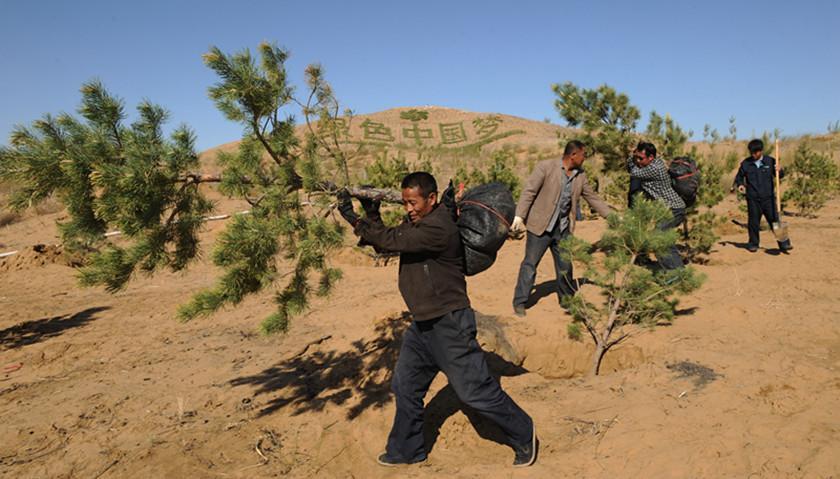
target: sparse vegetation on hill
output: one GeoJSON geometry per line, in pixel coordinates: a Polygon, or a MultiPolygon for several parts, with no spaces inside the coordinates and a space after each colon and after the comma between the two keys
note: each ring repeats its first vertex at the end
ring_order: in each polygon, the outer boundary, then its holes
{"type": "Polygon", "coordinates": [[[466,162],[462,163],[456,171],[454,178],[454,182],[463,182],[467,188],[474,187],[482,184],[494,182],[499,182],[507,186],[512,192],[514,199],[518,199],[521,189],[521,180],[514,170],[517,162],[516,158],[511,150],[507,149],[502,149],[492,153],[490,162],[485,171],[483,171],[474,165],[470,170],[466,162]]]}

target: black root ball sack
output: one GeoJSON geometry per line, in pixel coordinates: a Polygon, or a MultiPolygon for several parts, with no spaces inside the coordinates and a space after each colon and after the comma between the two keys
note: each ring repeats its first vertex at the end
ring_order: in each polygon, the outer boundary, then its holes
{"type": "Polygon", "coordinates": [[[464,248],[465,266],[465,272],[468,276],[477,274],[489,268],[495,261],[497,252],[504,243],[508,236],[511,224],[514,218],[516,206],[512,195],[508,187],[500,183],[490,183],[475,187],[467,191],[458,203],[459,212],[457,222],[464,248]]]}

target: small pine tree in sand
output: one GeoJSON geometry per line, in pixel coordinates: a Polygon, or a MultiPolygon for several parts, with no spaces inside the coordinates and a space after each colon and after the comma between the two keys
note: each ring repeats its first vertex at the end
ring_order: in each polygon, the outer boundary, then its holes
{"type": "Polygon", "coordinates": [[[812,150],[804,141],[796,151],[793,163],[786,170],[787,189],[783,195],[783,201],[795,204],[801,215],[811,216],[824,206],[826,202],[836,194],[840,188],[840,173],[836,164],[828,157],[812,150]]]}
{"type": "Polygon", "coordinates": [[[509,188],[515,199],[520,196],[522,185],[520,179],[513,169],[516,165],[517,161],[513,153],[508,150],[503,149],[494,152],[491,156],[490,161],[485,171],[474,167],[469,172],[466,163],[459,166],[455,173],[454,182],[462,182],[469,188],[488,183],[497,182],[504,184],[509,188]]]}
{"type": "Polygon", "coordinates": [[[592,148],[592,152],[601,155],[604,161],[603,168],[604,173],[623,171],[626,160],[630,155],[637,140],[634,131],[640,115],[638,108],[631,104],[628,96],[606,85],[602,85],[596,89],[582,89],[569,81],[561,85],[557,84],[551,86],[556,96],[555,108],[571,127],[580,127],[584,133],[584,142],[592,148]]]}
{"type": "Polygon", "coordinates": [[[679,124],[668,114],[663,117],[657,114],[656,111],[651,111],[649,118],[649,122],[645,133],[657,147],[659,156],[668,160],[670,160],[683,154],[685,149],[686,143],[693,133],[683,131],[679,124]]]}
{"type": "MultiPolygon", "coordinates": [[[[710,253],[719,238],[715,231],[726,220],[711,210],[722,200],[726,191],[721,184],[723,170],[721,166],[710,161],[698,153],[695,146],[688,155],[696,160],[701,180],[697,193],[696,202],[687,208],[681,243],[684,258],[690,262],[703,262],[710,253]]],[[[646,132],[647,136],[656,144],[662,157],[669,160],[686,155],[687,142],[692,132],[684,132],[678,123],[666,114],[664,118],[652,110],[646,132]]]]}
{"type": "Polygon", "coordinates": [[[597,375],[603,358],[607,351],[642,329],[669,322],[673,319],[678,302],[677,297],[695,291],[701,284],[704,278],[690,266],[670,271],[654,271],[638,264],[638,260],[651,254],[668,250],[676,241],[677,232],[673,230],[659,231],[655,226],[670,217],[671,213],[661,202],[640,199],[620,217],[614,213],[607,220],[609,226],[595,246],[579,238],[571,236],[563,241],[566,257],[584,266],[586,285],[574,295],[564,299],[564,306],[574,318],[568,329],[570,337],[579,338],[584,329],[596,343],[590,374],[597,375]],[[594,302],[585,291],[590,290],[590,285],[598,289],[602,300],[594,302]]]}
{"type": "Polygon", "coordinates": [[[722,185],[723,167],[695,153],[691,154],[697,159],[698,168],[701,173],[701,182],[698,189],[696,203],[687,209],[685,226],[683,230],[682,243],[683,253],[686,260],[695,263],[705,261],[719,238],[716,231],[726,220],[711,209],[723,200],[726,190],[722,185]]]}

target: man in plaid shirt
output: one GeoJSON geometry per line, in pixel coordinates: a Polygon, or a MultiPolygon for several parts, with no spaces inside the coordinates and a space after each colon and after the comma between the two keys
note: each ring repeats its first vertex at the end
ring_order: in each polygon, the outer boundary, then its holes
{"type": "MultiPolygon", "coordinates": [[[[637,146],[627,165],[632,181],[641,182],[641,191],[650,198],[661,201],[672,210],[673,219],[659,224],[658,228],[662,230],[678,227],[685,219],[685,213],[686,205],[684,201],[673,189],[667,167],[662,159],[656,157],[656,148],[652,143],[640,142],[637,146]]],[[[662,257],[656,257],[663,268],[668,270],[680,268],[684,265],[676,247],[674,245],[669,252],[662,257]]]]}

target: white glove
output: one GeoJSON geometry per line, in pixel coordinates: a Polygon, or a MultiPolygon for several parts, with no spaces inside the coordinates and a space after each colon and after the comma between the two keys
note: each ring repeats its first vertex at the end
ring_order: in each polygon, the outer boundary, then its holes
{"type": "Polygon", "coordinates": [[[525,225],[523,218],[519,217],[520,216],[515,216],[511,226],[511,230],[516,233],[520,233],[525,231],[526,228],[525,225]]]}

